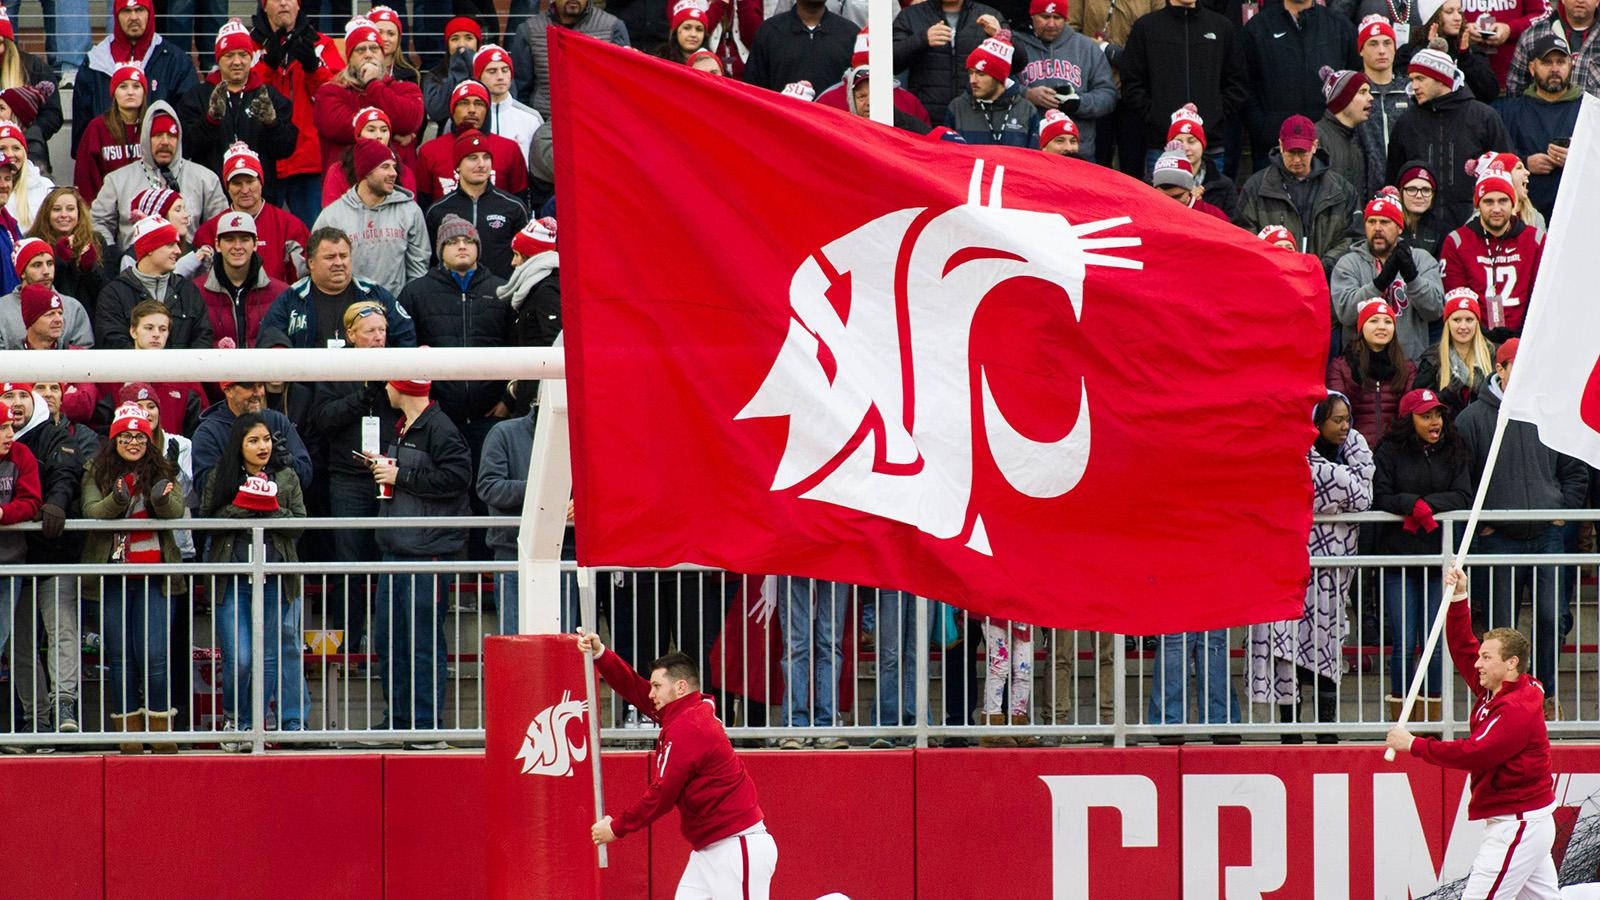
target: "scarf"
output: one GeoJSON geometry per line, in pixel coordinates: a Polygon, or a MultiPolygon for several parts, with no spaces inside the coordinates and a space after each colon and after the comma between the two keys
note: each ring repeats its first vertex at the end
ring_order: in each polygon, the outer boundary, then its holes
{"type": "MultiPolygon", "coordinates": [[[[147,530],[127,532],[123,537],[123,561],[133,564],[154,563],[162,563],[160,544],[155,531],[147,530]]],[[[125,516],[131,519],[147,519],[151,518],[144,496],[137,489],[134,476],[130,473],[121,478],[134,500],[125,516]]]]}
{"type": "Polygon", "coordinates": [[[137,42],[130,40],[122,31],[120,27],[115,29],[110,48],[113,62],[119,64],[131,61],[145,62],[153,41],[153,21],[151,26],[137,42]]]}
{"type": "Polygon", "coordinates": [[[559,268],[558,251],[548,250],[536,254],[526,260],[515,270],[507,283],[496,289],[496,295],[501,299],[508,300],[514,311],[518,310],[537,285],[548,275],[559,268]]]}

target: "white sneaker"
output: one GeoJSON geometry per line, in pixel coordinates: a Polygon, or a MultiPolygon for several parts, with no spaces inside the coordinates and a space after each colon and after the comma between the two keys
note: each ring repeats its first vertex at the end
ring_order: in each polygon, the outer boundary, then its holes
{"type": "MultiPolygon", "coordinates": [[[[243,753],[250,752],[253,748],[249,742],[222,740],[219,745],[223,751],[229,753],[243,753]]],[[[239,729],[233,720],[226,720],[222,729],[223,733],[237,733],[239,729]]]]}

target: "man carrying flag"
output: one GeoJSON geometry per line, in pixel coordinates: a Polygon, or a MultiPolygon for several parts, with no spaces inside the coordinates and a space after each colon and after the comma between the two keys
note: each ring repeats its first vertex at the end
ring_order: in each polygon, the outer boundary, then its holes
{"type": "Polygon", "coordinates": [[[605,816],[591,827],[594,844],[603,845],[645,828],[675,805],[679,808],[681,831],[693,850],[674,896],[681,898],[767,898],[777,859],[777,846],[766,830],[755,787],[741,759],[734,752],[710,698],[700,692],[700,677],[692,660],[683,653],[671,653],[652,662],[650,679],[645,680],[614,652],[607,651],[597,635],[579,630],[579,650],[595,657],[597,671],[616,693],[662,726],[649,761],[649,786],[641,799],[616,816],[605,816]]]}

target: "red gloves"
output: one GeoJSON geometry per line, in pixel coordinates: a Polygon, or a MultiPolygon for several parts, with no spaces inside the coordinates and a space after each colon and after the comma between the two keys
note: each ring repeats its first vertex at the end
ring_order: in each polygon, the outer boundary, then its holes
{"type": "Polygon", "coordinates": [[[1415,533],[1420,530],[1425,533],[1431,533],[1440,527],[1434,517],[1432,509],[1423,499],[1419,498],[1414,505],[1411,513],[1404,518],[1403,529],[1410,533],[1415,533]]]}

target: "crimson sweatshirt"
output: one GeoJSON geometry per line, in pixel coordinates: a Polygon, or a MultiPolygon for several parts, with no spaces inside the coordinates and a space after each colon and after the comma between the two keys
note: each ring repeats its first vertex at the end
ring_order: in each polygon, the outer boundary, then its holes
{"type": "MultiPolygon", "coordinates": [[[[81,143],[77,149],[74,170],[74,183],[88,204],[92,205],[107,176],[112,172],[142,158],[141,122],[124,125],[124,133],[120,141],[113,136],[107,127],[103,117],[96,117],[86,126],[81,143]]],[[[86,298],[87,302],[92,303],[94,298],[86,298]]]]}
{"type": "Polygon", "coordinates": [[[1472,630],[1470,602],[1462,600],[1450,603],[1446,631],[1451,657],[1475,699],[1469,738],[1449,741],[1425,737],[1415,738],[1410,751],[1416,758],[1445,767],[1469,771],[1471,788],[1468,812],[1471,820],[1525,813],[1554,804],[1549,744],[1544,717],[1545,692],[1541,684],[1529,674],[1507,682],[1491,697],[1480,684],[1474,666],[1480,645],[1472,630]]]}
{"type": "Polygon", "coordinates": [[[1488,293],[1498,293],[1502,299],[1504,327],[1520,334],[1542,254],[1543,238],[1538,231],[1518,219],[1513,219],[1506,233],[1499,237],[1489,236],[1483,228],[1480,217],[1474,219],[1450,233],[1442,244],[1439,259],[1445,292],[1464,286],[1473,289],[1482,299],[1485,318],[1483,324],[1486,331],[1495,327],[1490,320],[1488,293]]]}
{"type": "Polygon", "coordinates": [[[716,716],[712,700],[699,692],[688,694],[656,711],[649,697],[650,684],[609,648],[595,663],[600,675],[619,695],[662,725],[648,763],[649,786],[641,799],[613,818],[612,831],[619,838],[642,829],[676,805],[680,811],[680,829],[692,848],[698,850],[759,824],[763,818],[754,785],[716,716]]]}

